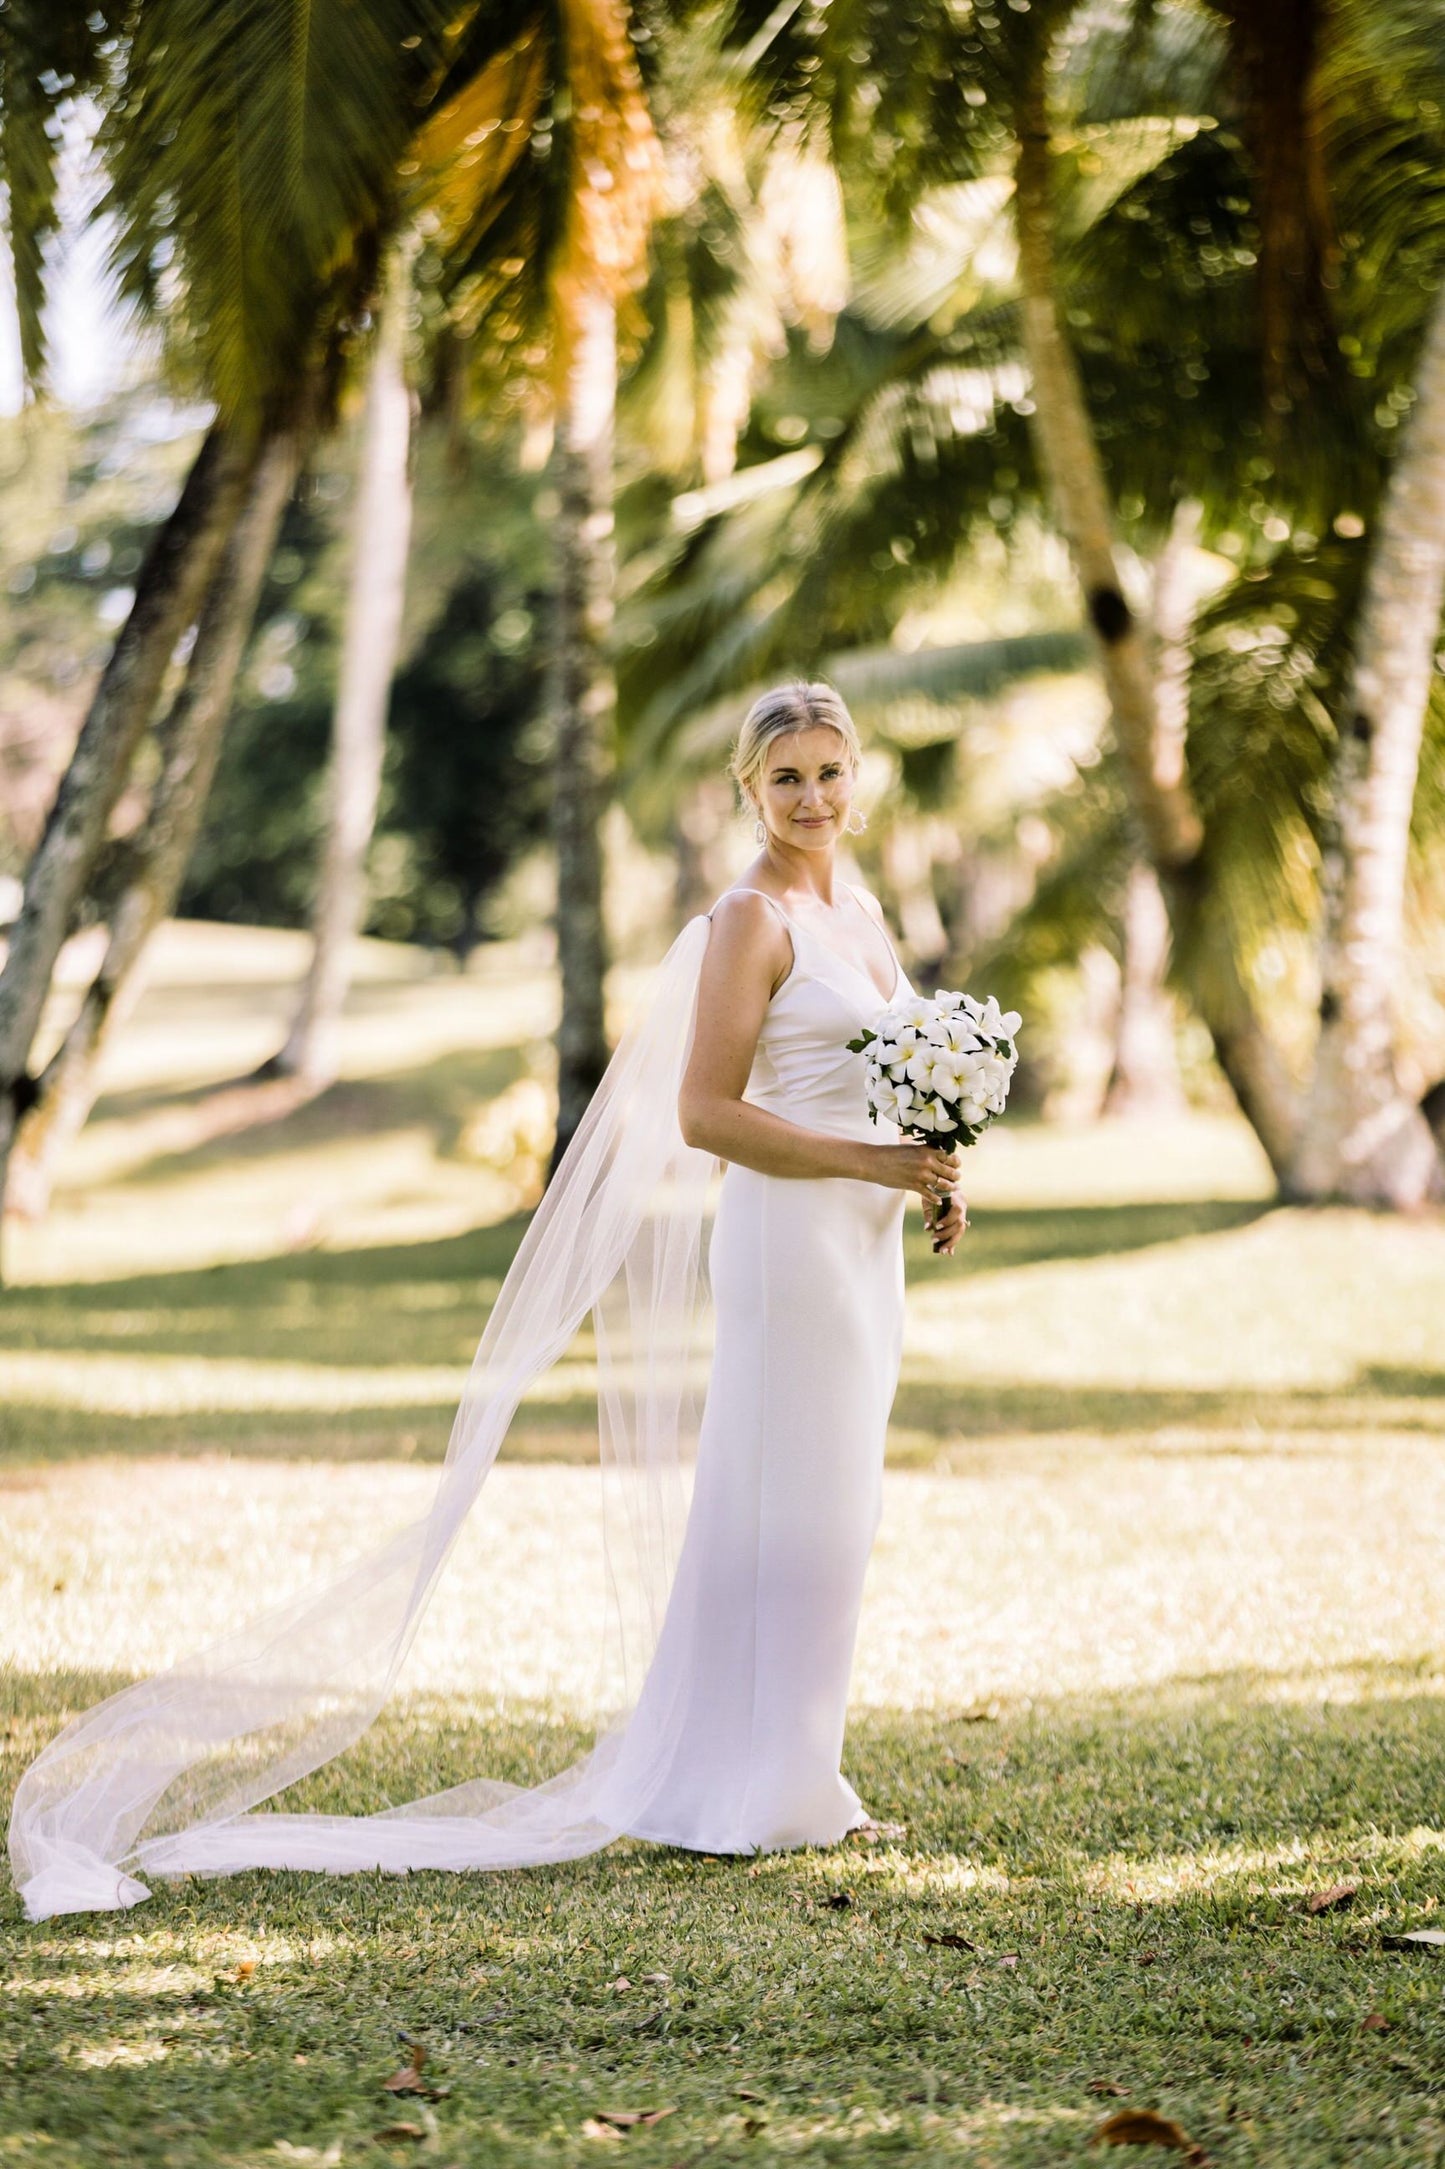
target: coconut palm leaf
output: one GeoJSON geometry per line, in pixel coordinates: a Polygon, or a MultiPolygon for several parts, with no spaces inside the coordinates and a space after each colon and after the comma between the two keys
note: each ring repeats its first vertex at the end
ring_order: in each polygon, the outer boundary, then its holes
{"type": "Polygon", "coordinates": [[[32,390],[42,383],[45,364],[45,251],[57,228],[56,161],[66,105],[96,88],[104,80],[108,45],[119,9],[111,4],[83,11],[47,0],[12,0],[0,13],[0,183],[5,190],[8,234],[24,376],[32,390]]]}
{"type": "Polygon", "coordinates": [[[422,102],[445,59],[444,16],[434,0],[381,0],[359,9],[346,0],[240,0],[219,9],[205,0],[136,0],[121,78],[101,131],[101,147],[112,180],[108,207],[117,219],[116,264],[124,294],[161,318],[172,356],[181,372],[235,415],[258,416],[294,382],[312,352],[327,295],[354,294],[397,203],[398,173],[422,102]]]}

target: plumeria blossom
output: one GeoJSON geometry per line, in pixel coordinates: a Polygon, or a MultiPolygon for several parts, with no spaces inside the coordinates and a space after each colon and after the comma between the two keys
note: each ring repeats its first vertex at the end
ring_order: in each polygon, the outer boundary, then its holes
{"type": "Polygon", "coordinates": [[[1014,1041],[1022,1019],[1017,1011],[1004,1012],[992,995],[982,1002],[958,990],[937,989],[932,999],[914,995],[883,1010],[874,1027],[847,1043],[849,1050],[865,1055],[865,1096],[872,1120],[893,1125],[906,1134],[951,1146],[972,1144],[986,1126],[1004,1112],[1018,1056],[1014,1041]]]}

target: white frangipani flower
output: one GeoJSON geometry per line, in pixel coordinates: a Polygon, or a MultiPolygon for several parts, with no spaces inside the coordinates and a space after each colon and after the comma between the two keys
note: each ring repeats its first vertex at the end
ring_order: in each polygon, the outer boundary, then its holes
{"type": "Polygon", "coordinates": [[[866,1102],[873,1116],[915,1137],[969,1142],[1005,1109],[1010,1081],[1019,1057],[1011,1042],[1021,1020],[1017,1012],[1002,1012],[993,996],[982,1003],[963,993],[940,989],[931,1001],[916,995],[888,1006],[863,1038],[866,1102]]]}

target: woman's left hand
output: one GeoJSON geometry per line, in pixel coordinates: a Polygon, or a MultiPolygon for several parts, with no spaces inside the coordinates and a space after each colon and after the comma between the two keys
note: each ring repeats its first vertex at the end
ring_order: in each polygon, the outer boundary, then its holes
{"type": "Polygon", "coordinates": [[[939,1205],[937,1218],[930,1230],[934,1252],[952,1256],[958,1240],[968,1225],[966,1200],[955,1190],[939,1205]]]}

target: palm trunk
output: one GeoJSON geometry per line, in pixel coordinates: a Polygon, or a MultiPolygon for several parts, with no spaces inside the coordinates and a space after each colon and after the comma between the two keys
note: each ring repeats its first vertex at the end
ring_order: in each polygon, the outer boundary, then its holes
{"type": "Polygon", "coordinates": [[[406,317],[412,252],[399,246],[390,259],[366,393],[360,475],[352,531],[352,562],[332,729],[326,830],[313,915],[313,951],[295,1018],[284,1045],[267,1070],[299,1076],[317,1090],[334,1081],[339,1065],[340,1020],[351,978],[354,944],[365,914],[365,865],[379,802],[387,711],[400,638],[412,509],[410,473],[411,397],[405,374],[406,317]]]}
{"type": "Polygon", "coordinates": [[[255,451],[218,422],[207,435],[171,515],[153,541],[139,576],[134,602],[102,676],[27,874],[24,902],[12,931],[0,985],[0,1209],[16,1130],[34,1089],[27,1068],[56,962],[144,729],[150,721],[174,648],[199,608],[246,489],[255,451]]]}
{"type": "MultiPolygon", "coordinates": [[[[1184,1101],[1175,1048],[1173,1014],[1165,983],[1170,947],[1168,911],[1153,866],[1141,856],[1130,866],[1122,911],[1121,976],[1113,1064],[1103,1103],[1106,1114],[1123,1115],[1179,1109],[1184,1101]]],[[[1188,715],[1189,643],[1194,615],[1194,600],[1189,577],[1190,558],[1198,539],[1203,507],[1194,499],[1177,504],[1170,530],[1156,562],[1153,598],[1155,703],[1160,735],[1169,741],[1182,774],[1188,715]]]]}
{"type": "Polygon", "coordinates": [[[61,1044],[36,1080],[36,1100],[21,1125],[11,1178],[16,1208],[35,1218],[47,1209],[55,1166],[65,1147],[81,1130],[95,1102],[102,1050],[133,1004],[141,977],[137,968],[153,932],[174,907],[209,794],[234,688],[262,584],[303,450],[302,431],[271,435],[261,452],[248,498],[205,598],[185,678],[160,735],[162,758],[147,817],[135,842],[133,869],[112,914],[103,962],[61,1044]]]}
{"type": "Polygon", "coordinates": [[[561,986],[561,1016],[558,1031],[558,1124],[551,1165],[554,1170],[579,1124],[609,1058],[604,1001],[607,952],[603,889],[603,819],[612,791],[616,693],[609,644],[614,608],[613,425],[616,385],[616,313],[610,300],[595,290],[582,302],[574,331],[556,451],[558,584],[554,658],[555,768],[553,827],[557,873],[557,947],[561,986]]]}
{"type": "Polygon", "coordinates": [[[1394,1009],[1399,982],[1412,807],[1445,587],[1445,299],[1436,302],[1416,378],[1416,397],[1390,476],[1371,549],[1354,645],[1354,666],[1336,760],[1331,821],[1323,862],[1320,1029],[1312,1089],[1289,1186],[1295,1195],[1406,1209],[1445,1194],[1445,1166],[1425,1114],[1401,1088],[1394,1065],[1394,1009]]]}
{"type": "Polygon", "coordinates": [[[1183,1105],[1183,1096],[1174,1044],[1173,1020],[1164,981],[1169,949],[1168,913],[1154,868],[1141,857],[1129,868],[1122,915],[1121,975],[1112,1067],[1103,1102],[1106,1115],[1128,1115],[1174,1111],[1183,1105]]]}
{"type": "MultiPolygon", "coordinates": [[[[1140,628],[1122,592],[1115,559],[1113,514],[1077,366],[1059,316],[1054,258],[1051,154],[1041,50],[1017,111],[1016,216],[1023,339],[1032,377],[1032,427],[1043,477],[1085,595],[1118,742],[1147,856],[1159,877],[1176,940],[1197,911],[1202,828],[1185,773],[1182,737],[1161,719],[1153,664],[1140,628]]],[[[1279,1177],[1290,1163],[1296,1124],[1296,1092],[1258,1017],[1235,958],[1217,942],[1190,993],[1210,1033],[1218,1061],[1279,1177]]]]}

